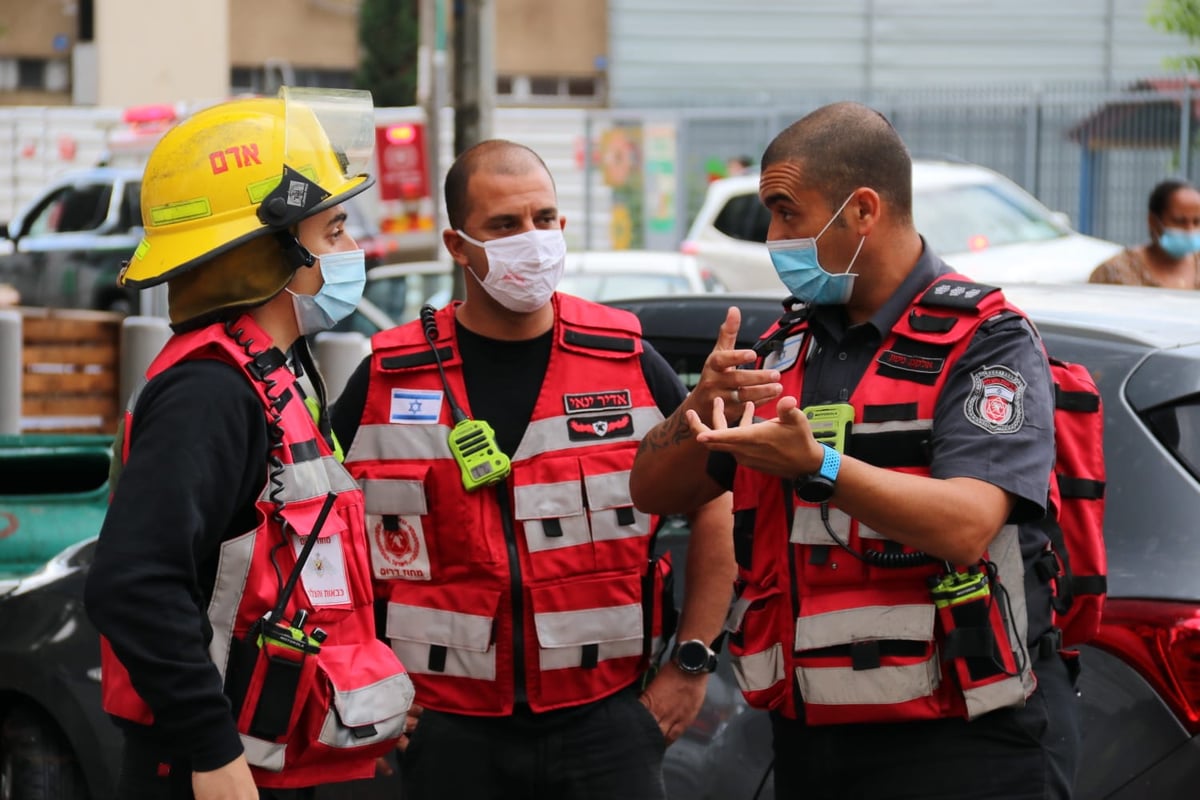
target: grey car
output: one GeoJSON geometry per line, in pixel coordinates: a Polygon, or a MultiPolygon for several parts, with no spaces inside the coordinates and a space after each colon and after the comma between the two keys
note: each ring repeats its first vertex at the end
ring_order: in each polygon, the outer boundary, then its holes
{"type": "MultiPolygon", "coordinates": [[[[1077,784],[1077,799],[1194,797],[1200,782],[1200,530],[1200,297],[1193,293],[1135,287],[1030,285],[1006,288],[1006,295],[1032,316],[1052,356],[1087,365],[1099,385],[1105,406],[1105,452],[1108,482],[1105,534],[1109,561],[1109,595],[1098,640],[1082,648],[1083,674],[1078,688],[1083,702],[1084,757],[1077,784]]],[[[671,798],[772,799],[770,726],[765,715],[744,705],[725,659],[713,679],[699,723],[667,752],[667,775],[671,798]]],[[[693,382],[712,347],[728,306],[742,309],[741,343],[746,346],[781,314],[781,297],[710,295],[615,302],[639,315],[647,338],[689,382],[693,382]]],[[[663,546],[683,549],[687,530],[678,526],[664,531],[663,546]]]]}
{"type": "Polygon", "coordinates": [[[140,205],[141,170],[136,169],[101,167],[67,174],[56,181],[8,222],[0,239],[0,284],[9,284],[17,291],[22,305],[70,308],[87,308],[127,313],[137,309],[135,291],[118,286],[117,279],[122,263],[130,259],[142,236],[140,205]]]}

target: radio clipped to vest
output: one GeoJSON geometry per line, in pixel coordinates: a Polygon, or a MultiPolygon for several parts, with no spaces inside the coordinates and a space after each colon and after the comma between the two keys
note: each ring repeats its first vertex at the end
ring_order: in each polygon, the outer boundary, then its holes
{"type": "Polygon", "coordinates": [[[820,443],[825,444],[844,454],[847,439],[855,414],[854,407],[848,403],[829,404],[805,406],[802,410],[808,420],[813,437],[820,443]]]}
{"type": "Polygon", "coordinates": [[[436,345],[436,332],[435,309],[429,305],[421,307],[420,316],[424,335],[432,350],[455,424],[447,438],[452,455],[459,467],[463,486],[469,492],[504,480],[511,471],[510,459],[500,449],[496,441],[494,431],[486,421],[470,419],[456,401],[446,378],[440,355],[436,345]]]}
{"type": "Polygon", "coordinates": [[[313,526],[279,595],[275,607],[248,631],[245,637],[232,641],[225,688],[238,722],[239,731],[261,739],[277,741],[290,732],[307,690],[305,678],[314,672],[312,657],[318,655],[327,635],[320,627],[306,632],[307,611],[299,609],[290,622],[284,618],[286,608],[304,567],[336,500],[336,495],[330,492],[326,497],[313,526]]]}

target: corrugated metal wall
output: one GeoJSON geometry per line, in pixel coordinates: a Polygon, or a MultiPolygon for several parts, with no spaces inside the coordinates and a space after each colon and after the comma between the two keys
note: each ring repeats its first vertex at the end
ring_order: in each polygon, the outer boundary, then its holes
{"type": "Polygon", "coordinates": [[[608,0],[610,33],[609,74],[610,101],[614,107],[737,106],[776,103],[823,90],[838,98],[850,91],[868,96],[875,90],[973,84],[1027,85],[1038,82],[1106,80],[1110,85],[1164,71],[1164,57],[1190,52],[1185,38],[1158,33],[1146,22],[1151,0],[1007,0],[842,0],[838,2],[781,0],[608,0]]]}

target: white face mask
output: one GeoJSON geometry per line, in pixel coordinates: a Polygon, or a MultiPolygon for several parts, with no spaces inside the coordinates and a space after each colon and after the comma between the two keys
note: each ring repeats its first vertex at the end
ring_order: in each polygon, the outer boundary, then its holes
{"type": "Polygon", "coordinates": [[[548,229],[536,229],[520,234],[482,242],[474,239],[460,230],[456,231],[464,240],[484,249],[488,264],[488,273],[481,281],[473,270],[468,269],[488,294],[503,307],[517,313],[528,313],[539,309],[548,302],[560,281],[564,271],[566,244],[560,228],[548,229]]]}

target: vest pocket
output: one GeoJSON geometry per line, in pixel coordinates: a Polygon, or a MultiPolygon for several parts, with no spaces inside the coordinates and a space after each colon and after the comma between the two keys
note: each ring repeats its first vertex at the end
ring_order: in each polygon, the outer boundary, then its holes
{"type": "Polygon", "coordinates": [[[644,667],[645,637],[642,597],[643,576],[633,572],[622,575],[606,574],[587,579],[530,588],[529,594],[537,643],[537,674],[530,670],[530,686],[535,686],[539,704],[548,707],[583,702],[603,696],[634,681],[644,667]]]}
{"type": "Polygon", "coordinates": [[[728,633],[728,644],[734,676],[748,703],[759,709],[777,709],[783,705],[790,693],[787,671],[786,655],[780,641],[780,631],[787,627],[787,619],[790,614],[785,595],[776,587],[765,587],[755,584],[743,583],[736,594],[725,624],[725,629],[728,633]]]}
{"type": "Polygon", "coordinates": [[[941,704],[936,694],[942,680],[934,639],[934,606],[926,602],[849,608],[834,608],[800,617],[795,623],[795,676],[809,724],[830,724],[852,722],[880,722],[939,716],[941,704]]]}
{"type": "Polygon", "coordinates": [[[387,610],[386,633],[394,651],[412,674],[442,676],[494,681],[496,677],[495,619],[501,596],[500,591],[472,589],[466,585],[421,587],[426,591],[414,592],[406,589],[403,596],[405,603],[389,602],[387,610]]]}

